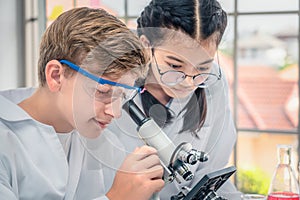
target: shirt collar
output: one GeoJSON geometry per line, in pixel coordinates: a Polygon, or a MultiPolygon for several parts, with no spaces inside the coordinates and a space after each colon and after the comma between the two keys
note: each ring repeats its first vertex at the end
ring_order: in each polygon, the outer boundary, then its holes
{"type": "Polygon", "coordinates": [[[180,113],[190,100],[191,98],[194,94],[194,92],[193,92],[186,97],[182,98],[174,98],[169,101],[167,105],[168,108],[173,111],[174,114],[177,115],[180,113]]]}
{"type": "Polygon", "coordinates": [[[19,106],[8,99],[1,95],[0,96],[0,118],[1,118],[7,121],[20,121],[30,119],[32,118],[20,107],[19,106]]]}

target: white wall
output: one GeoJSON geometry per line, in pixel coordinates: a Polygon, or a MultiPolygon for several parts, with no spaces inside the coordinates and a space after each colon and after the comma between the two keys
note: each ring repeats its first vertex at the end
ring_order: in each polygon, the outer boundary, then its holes
{"type": "Polygon", "coordinates": [[[23,1],[21,0],[0,0],[0,63],[0,89],[14,88],[19,86],[23,86],[25,82],[24,73],[24,55],[23,57],[24,42],[23,38],[24,32],[22,27],[23,25],[22,21],[23,15],[22,7],[23,1]]]}
{"type": "Polygon", "coordinates": [[[37,78],[37,70],[38,52],[41,35],[44,31],[46,26],[45,5],[45,0],[0,0],[0,90],[29,86],[37,86],[38,83],[37,78]]]}
{"type": "Polygon", "coordinates": [[[26,70],[25,77],[25,86],[38,86],[38,76],[37,78],[38,71],[38,67],[37,65],[38,61],[39,47],[41,36],[45,30],[46,26],[45,2],[47,0],[25,0],[25,6],[24,4],[26,24],[25,25],[25,31],[26,35],[25,40],[25,66],[26,70]]]}

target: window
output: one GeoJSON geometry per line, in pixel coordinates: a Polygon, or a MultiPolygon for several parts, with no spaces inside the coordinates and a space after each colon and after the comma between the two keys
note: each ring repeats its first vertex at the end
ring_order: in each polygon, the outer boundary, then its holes
{"type": "MultiPolygon", "coordinates": [[[[220,47],[222,60],[220,62],[228,77],[231,88],[231,95],[232,108],[238,132],[238,139],[233,158],[235,164],[238,168],[236,182],[240,190],[243,186],[243,181],[247,181],[247,176],[250,172],[265,175],[261,179],[255,181],[265,181],[264,185],[268,185],[277,163],[277,157],[276,148],[277,144],[291,144],[294,150],[293,155],[293,168],[297,168],[299,149],[298,145],[299,141],[299,115],[299,81],[299,1],[293,0],[288,3],[279,0],[273,1],[268,0],[258,1],[234,0],[225,0],[221,2],[228,7],[229,23],[227,30],[223,39],[223,43],[220,47]]],[[[266,193],[269,187],[261,188],[256,191],[245,191],[255,193],[266,193]]]]}
{"type": "MultiPolygon", "coordinates": [[[[231,88],[231,98],[232,110],[238,133],[238,139],[232,159],[232,163],[237,166],[238,170],[235,183],[241,188],[245,177],[241,177],[248,171],[265,174],[265,180],[270,180],[277,162],[276,144],[291,144],[294,148],[293,168],[297,167],[299,151],[299,95],[299,15],[299,0],[293,0],[285,1],[275,0],[219,0],[228,15],[228,26],[219,49],[220,63],[226,74],[231,88]]],[[[47,18],[49,23],[61,12],[70,8],[79,6],[102,7],[121,19],[133,30],[136,26],[136,19],[144,7],[151,0],[63,0],[52,0],[47,2],[47,18]]],[[[259,191],[249,191],[256,193],[266,193],[269,182],[265,182],[266,187],[259,191]]]]}

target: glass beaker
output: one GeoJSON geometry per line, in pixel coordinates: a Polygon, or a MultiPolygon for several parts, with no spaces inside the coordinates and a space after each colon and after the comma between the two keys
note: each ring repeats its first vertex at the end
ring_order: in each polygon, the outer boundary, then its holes
{"type": "Polygon", "coordinates": [[[291,158],[292,146],[290,145],[278,145],[277,147],[278,159],[278,163],[275,171],[272,178],[271,184],[269,188],[268,195],[268,200],[298,200],[300,199],[299,194],[299,185],[295,175],[294,171],[291,166],[291,158]]]}

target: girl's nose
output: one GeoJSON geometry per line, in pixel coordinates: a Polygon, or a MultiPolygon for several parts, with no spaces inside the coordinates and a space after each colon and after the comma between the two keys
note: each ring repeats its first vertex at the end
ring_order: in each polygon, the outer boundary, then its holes
{"type": "Polygon", "coordinates": [[[186,76],[186,77],[183,82],[184,85],[187,86],[194,86],[194,83],[193,76],[186,76]]]}

